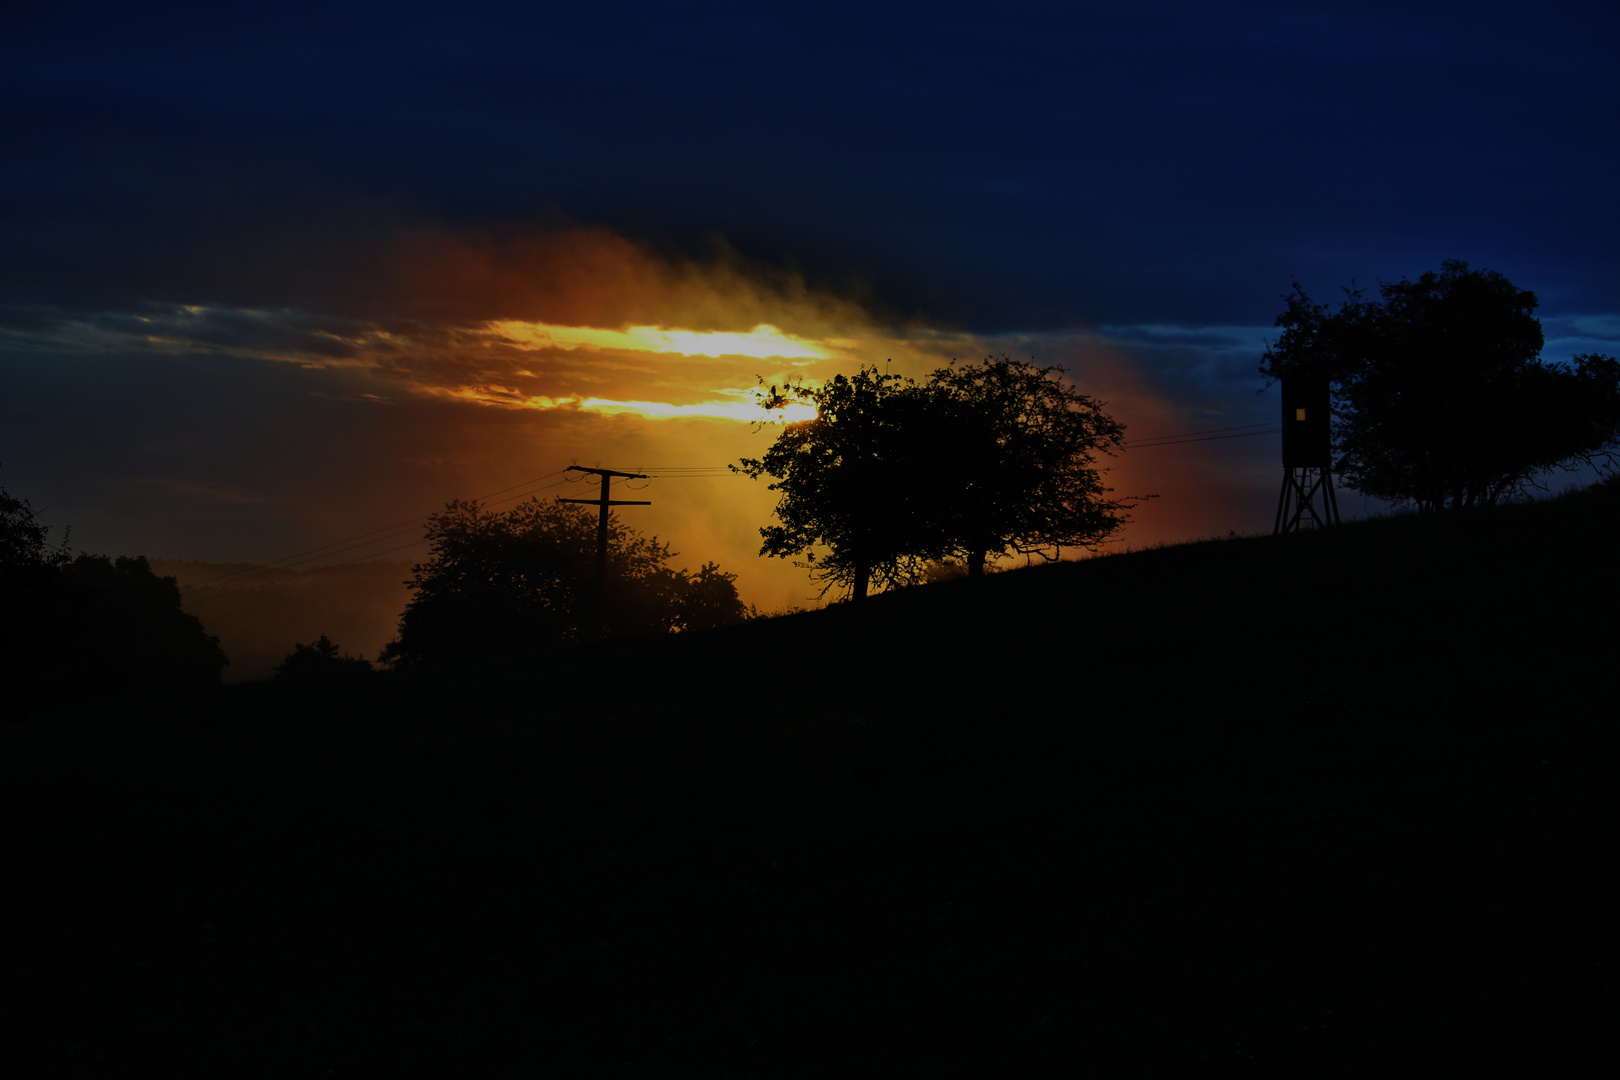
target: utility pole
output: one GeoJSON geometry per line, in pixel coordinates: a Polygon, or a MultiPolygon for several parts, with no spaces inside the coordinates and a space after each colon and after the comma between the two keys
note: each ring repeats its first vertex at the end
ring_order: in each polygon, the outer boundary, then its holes
{"type": "Polygon", "coordinates": [[[593,504],[599,506],[598,541],[596,576],[599,588],[605,587],[607,576],[608,535],[609,507],[617,505],[650,505],[650,501],[612,500],[608,497],[611,477],[632,478],[648,478],[646,474],[638,474],[595,468],[571,466],[566,470],[598,475],[601,479],[600,496],[596,499],[557,498],[558,502],[569,503],[593,504]]]}

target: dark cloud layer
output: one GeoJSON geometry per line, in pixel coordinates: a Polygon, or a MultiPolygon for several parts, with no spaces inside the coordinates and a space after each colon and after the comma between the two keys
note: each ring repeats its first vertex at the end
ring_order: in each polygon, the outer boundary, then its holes
{"type": "Polygon", "coordinates": [[[681,248],[718,233],[750,255],[803,268],[816,284],[862,283],[901,309],[986,330],[1044,328],[1078,322],[1252,323],[1268,319],[1291,274],[1320,285],[1417,273],[1451,256],[1502,269],[1573,311],[1594,311],[1616,293],[1614,199],[1617,18],[1599,5],[1359,4],[1134,5],[1118,13],[1065,5],[999,5],[992,14],[903,5],[784,8],[771,15],[700,5],[581,6],[571,13],[525,5],[244,9],[62,5],[6,34],[6,286],[32,292],[163,293],[162,299],[298,300],[355,274],[345,237],[392,224],[530,222],[560,213],[681,248]]]}

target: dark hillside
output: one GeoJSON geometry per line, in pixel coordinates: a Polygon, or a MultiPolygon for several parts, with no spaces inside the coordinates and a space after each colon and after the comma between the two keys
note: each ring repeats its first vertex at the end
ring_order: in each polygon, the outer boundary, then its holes
{"type": "Polygon", "coordinates": [[[1359,1078],[1379,1071],[1575,1075],[1615,1056],[1615,737],[1612,669],[1620,490],[1613,485],[1554,502],[1465,516],[1375,521],[1323,535],[1210,542],[961,581],[730,629],[313,689],[253,683],[186,698],[135,700],[2,728],[12,1028],[61,1075],[126,1075],[154,1060],[165,1070],[275,1076],[413,1070],[500,1075],[562,1069],[819,1075],[845,1064],[940,1069],[1054,1066],[1112,1076],[1261,1071],[1359,1078]]]}

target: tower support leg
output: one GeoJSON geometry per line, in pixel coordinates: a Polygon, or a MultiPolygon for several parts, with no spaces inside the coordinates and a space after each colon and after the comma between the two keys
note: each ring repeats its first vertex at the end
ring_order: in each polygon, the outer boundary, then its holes
{"type": "Polygon", "coordinates": [[[1341,524],[1331,470],[1300,467],[1286,469],[1274,526],[1274,535],[1304,530],[1325,528],[1341,524]]]}

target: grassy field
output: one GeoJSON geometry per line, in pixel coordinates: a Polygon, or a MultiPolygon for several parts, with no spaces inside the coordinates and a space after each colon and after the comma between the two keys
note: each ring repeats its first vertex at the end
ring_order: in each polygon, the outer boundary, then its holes
{"type": "Polygon", "coordinates": [[[1612,485],[1548,503],[1476,514],[1366,522],[1327,534],[1214,541],[949,583],[698,636],[633,641],[428,673],[396,673],[324,692],[250,683],[191,698],[125,701],[1,727],[9,1056],[38,1056],[59,1076],[128,1076],[138,1067],[251,1076],[338,1075],[407,1069],[483,1076],[586,1072],[820,1075],[844,1066],[1128,1076],[1219,1074],[1609,1075],[1616,1062],[1615,536],[1620,490],[1612,485]]]}

